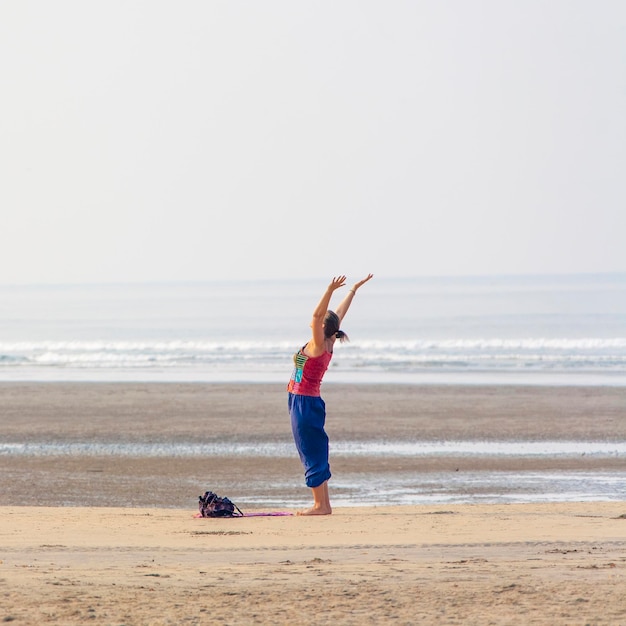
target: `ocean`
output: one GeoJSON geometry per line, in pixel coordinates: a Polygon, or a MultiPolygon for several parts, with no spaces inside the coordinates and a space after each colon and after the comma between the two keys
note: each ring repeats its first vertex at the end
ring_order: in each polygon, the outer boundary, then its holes
{"type": "MultiPolygon", "coordinates": [[[[433,278],[400,279],[377,277],[360,290],[342,326],[352,341],[338,346],[326,382],[404,382],[408,383],[626,385],[626,274],[600,275],[433,278]]],[[[0,286],[0,381],[280,382],[289,379],[294,351],[308,340],[311,313],[327,283],[323,280],[157,284],[44,286],[0,286]]]]}
{"type": "MultiPolygon", "coordinates": [[[[454,385],[626,386],[626,274],[605,275],[438,278],[390,278],[377,276],[359,291],[342,327],[350,337],[350,343],[337,344],[331,368],[323,386],[339,383],[390,383],[454,385]]],[[[293,353],[308,340],[311,313],[326,286],[326,280],[110,285],[0,286],[0,382],[122,382],[288,383],[293,353]]],[[[364,458],[364,470],[333,477],[333,503],[338,506],[477,502],[518,502],[626,499],[625,440],[519,439],[440,441],[422,440],[418,431],[410,440],[387,440],[382,432],[379,440],[331,440],[331,459],[364,458]],[[546,459],[607,459],[615,469],[599,469],[439,472],[389,471],[381,475],[366,469],[369,460],[413,458],[437,459],[445,458],[534,460],[538,469],[546,459]]],[[[48,484],[49,504],[80,505],[92,498],[90,475],[65,475],[58,480],[37,470],[20,469],[27,458],[35,466],[49,459],[136,459],[188,459],[191,467],[213,455],[223,458],[294,458],[286,412],[285,431],[279,440],[260,440],[253,434],[234,443],[228,436],[219,441],[152,440],[149,432],[126,443],[113,432],[83,439],[45,434],[20,438],[2,431],[2,392],[0,388],[0,456],[11,469],[6,479],[14,484],[48,484]],[[88,485],[84,490],[56,492],[61,484],[88,485]]],[[[248,480],[240,503],[253,506],[302,506],[309,498],[298,474],[277,477],[269,490],[264,480],[248,480]]],[[[126,496],[134,477],[121,475],[106,498],[98,492],[96,505],[135,506],[137,495],[126,496]]],[[[242,485],[230,484],[235,500],[242,485]]],[[[155,486],[164,478],[153,476],[155,486]]]]}

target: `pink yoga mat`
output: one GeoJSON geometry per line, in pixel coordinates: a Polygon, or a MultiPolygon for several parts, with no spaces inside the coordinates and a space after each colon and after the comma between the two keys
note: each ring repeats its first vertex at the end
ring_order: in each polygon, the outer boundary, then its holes
{"type": "Polygon", "coordinates": [[[244,513],[244,517],[270,516],[290,516],[295,515],[291,512],[274,511],[276,512],[260,512],[244,513]]]}
{"type": "MultiPolygon", "coordinates": [[[[249,517],[272,516],[291,516],[295,515],[291,512],[279,511],[274,511],[270,512],[258,512],[244,513],[243,516],[232,516],[235,517],[249,517]]],[[[202,515],[200,513],[196,513],[193,517],[202,519],[202,515]]],[[[208,519],[233,519],[226,517],[224,518],[205,518],[208,519]]]]}

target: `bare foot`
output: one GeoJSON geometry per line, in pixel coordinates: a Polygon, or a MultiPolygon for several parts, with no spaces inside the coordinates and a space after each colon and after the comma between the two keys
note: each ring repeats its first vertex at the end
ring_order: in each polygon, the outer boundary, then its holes
{"type": "Polygon", "coordinates": [[[296,515],[300,516],[317,515],[328,515],[332,514],[332,508],[320,507],[315,507],[302,511],[297,512],[296,515]]]}

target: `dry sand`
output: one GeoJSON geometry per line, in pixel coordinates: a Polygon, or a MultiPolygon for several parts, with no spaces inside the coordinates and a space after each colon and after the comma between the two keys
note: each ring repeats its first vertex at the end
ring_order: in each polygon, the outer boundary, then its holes
{"type": "Polygon", "coordinates": [[[17,624],[317,624],[626,624],[626,503],[571,503],[530,505],[473,505],[438,507],[386,507],[370,509],[341,509],[326,517],[259,517],[227,520],[195,519],[190,510],[0,507],[0,620],[17,624]]]}

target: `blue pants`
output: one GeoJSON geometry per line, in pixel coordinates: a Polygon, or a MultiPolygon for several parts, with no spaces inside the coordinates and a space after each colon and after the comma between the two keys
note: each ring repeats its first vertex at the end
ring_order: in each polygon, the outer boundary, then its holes
{"type": "Polygon", "coordinates": [[[319,486],[331,477],[329,462],[329,442],[328,437],[324,429],[326,413],[324,400],[318,396],[308,396],[289,393],[288,403],[294,440],[305,472],[306,486],[313,488],[319,486]]]}

